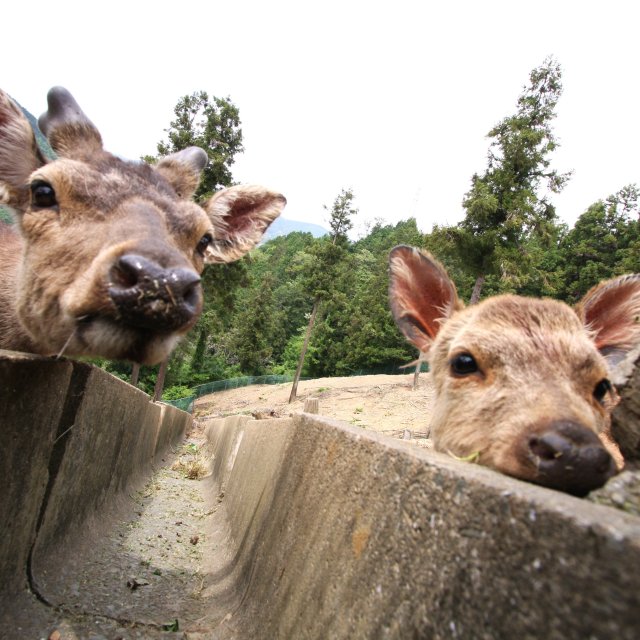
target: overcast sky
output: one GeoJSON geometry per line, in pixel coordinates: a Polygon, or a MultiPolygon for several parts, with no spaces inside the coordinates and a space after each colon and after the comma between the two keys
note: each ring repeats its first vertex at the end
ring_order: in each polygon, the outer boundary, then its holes
{"type": "Polygon", "coordinates": [[[552,54],[563,67],[564,90],[554,128],[562,146],[555,154],[552,167],[575,174],[562,194],[553,198],[560,218],[570,223],[592,203],[633,182],[640,183],[640,45],[638,41],[640,1],[515,1],[336,1],[209,0],[76,2],[68,0],[5,3],[2,12],[2,87],[37,116],[46,109],[46,92],[53,84],[66,86],[101,131],[107,150],[132,158],[155,152],[180,96],[199,90],[230,99],[240,108],[245,150],[233,167],[237,181],[261,183],[283,192],[289,201],[285,217],[327,225],[323,205],[330,205],[343,187],[354,189],[360,232],[377,218],[393,223],[414,215],[425,232],[434,224],[456,223],[463,215],[461,203],[473,173],[485,171],[488,132],[500,119],[513,113],[530,71],[552,54]]]}

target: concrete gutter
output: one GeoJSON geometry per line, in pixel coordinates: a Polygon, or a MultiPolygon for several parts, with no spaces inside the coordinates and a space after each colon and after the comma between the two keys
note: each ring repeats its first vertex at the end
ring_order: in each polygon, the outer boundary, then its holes
{"type": "Polygon", "coordinates": [[[240,610],[218,628],[221,638],[621,638],[636,639],[640,633],[640,519],[560,493],[507,478],[489,470],[309,414],[302,414],[291,419],[255,421],[237,417],[213,422],[206,431],[214,449],[214,476],[229,522],[229,541],[237,587],[243,595],[240,610]]]}
{"type": "Polygon", "coordinates": [[[69,537],[87,530],[93,521],[105,522],[105,518],[127,495],[130,490],[144,481],[167,448],[181,440],[192,416],[171,407],[153,404],[143,392],[95,367],[83,363],[51,359],[0,350],[0,484],[2,491],[0,502],[0,519],[3,529],[0,544],[0,614],[7,615],[6,603],[15,595],[38,589],[38,566],[69,537]]]}
{"type": "Polygon", "coordinates": [[[116,639],[203,639],[447,638],[634,639],[640,636],[640,517],[515,480],[393,439],[307,413],[284,419],[254,420],[244,415],[206,422],[211,458],[211,477],[201,482],[181,478],[172,468],[171,448],[180,441],[192,417],[176,409],[151,403],[146,395],[105,372],[85,364],[0,352],[0,522],[0,633],[8,638],[116,639]]]}

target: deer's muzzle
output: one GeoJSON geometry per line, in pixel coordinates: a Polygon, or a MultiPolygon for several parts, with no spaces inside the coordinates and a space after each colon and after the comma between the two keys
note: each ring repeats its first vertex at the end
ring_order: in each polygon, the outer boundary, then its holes
{"type": "Polygon", "coordinates": [[[126,254],[119,257],[110,270],[109,295],[118,312],[118,319],[129,326],[164,331],[174,331],[193,324],[201,312],[202,304],[202,292],[200,284],[200,276],[193,270],[186,268],[164,268],[148,258],[135,254],[126,254]]]}
{"type": "Polygon", "coordinates": [[[556,421],[551,424],[541,433],[529,437],[528,442],[529,457],[533,460],[537,468],[537,474],[533,481],[539,484],[564,491],[581,497],[601,486],[611,477],[617,473],[615,462],[594,432],[578,423],[570,421],[556,421]]]}

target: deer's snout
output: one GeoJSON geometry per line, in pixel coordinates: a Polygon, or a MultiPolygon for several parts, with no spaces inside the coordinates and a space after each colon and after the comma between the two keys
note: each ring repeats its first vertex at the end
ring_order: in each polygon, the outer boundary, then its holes
{"type": "Polygon", "coordinates": [[[594,432],[578,423],[569,421],[559,421],[551,424],[541,433],[528,437],[528,451],[537,468],[537,473],[534,482],[579,496],[583,496],[602,485],[611,477],[617,473],[615,462],[594,432]]]}
{"type": "Polygon", "coordinates": [[[109,296],[115,305],[121,320],[132,326],[151,329],[172,331],[191,324],[199,315],[202,305],[202,294],[199,275],[193,270],[186,268],[164,268],[151,259],[135,254],[124,254],[117,259],[110,270],[109,296]]]}

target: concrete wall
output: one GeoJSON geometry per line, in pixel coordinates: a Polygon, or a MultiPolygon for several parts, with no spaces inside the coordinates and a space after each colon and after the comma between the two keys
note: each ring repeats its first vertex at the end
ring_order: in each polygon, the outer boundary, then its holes
{"type": "Polygon", "coordinates": [[[44,358],[0,350],[0,494],[0,521],[3,525],[0,540],[0,606],[14,594],[25,590],[39,562],[58,541],[114,507],[119,497],[148,476],[154,462],[170,444],[178,441],[191,421],[191,416],[172,407],[150,403],[148,395],[95,367],[82,363],[44,358]]]}
{"type": "Polygon", "coordinates": [[[219,637],[248,638],[634,638],[640,637],[640,519],[612,509],[502,476],[489,470],[309,414],[287,419],[254,421],[242,416],[212,422],[206,431],[214,451],[214,492],[219,490],[229,523],[228,542],[237,589],[243,594],[242,604],[219,637]]]}
{"type": "MultiPolygon", "coordinates": [[[[244,638],[563,638],[640,638],[640,517],[529,484],[376,434],[307,414],[286,419],[258,420],[240,416],[210,422],[206,433],[213,453],[210,493],[215,513],[203,569],[210,600],[204,602],[206,631],[188,637],[244,638]]],[[[25,594],[48,594],[44,584],[52,549],[74,550],[78,536],[94,541],[110,518],[105,517],[132,488],[146,480],[169,446],[181,437],[191,417],[170,407],[150,403],[146,395],[102,371],[84,364],[0,351],[0,523],[0,622],[6,637],[13,637],[21,601],[27,618],[36,610],[25,594]]],[[[146,626],[136,637],[166,637],[146,626]]],[[[54,618],[56,608],[44,607],[54,618]]],[[[84,622],[93,620],[91,608],[84,622]]]]}

